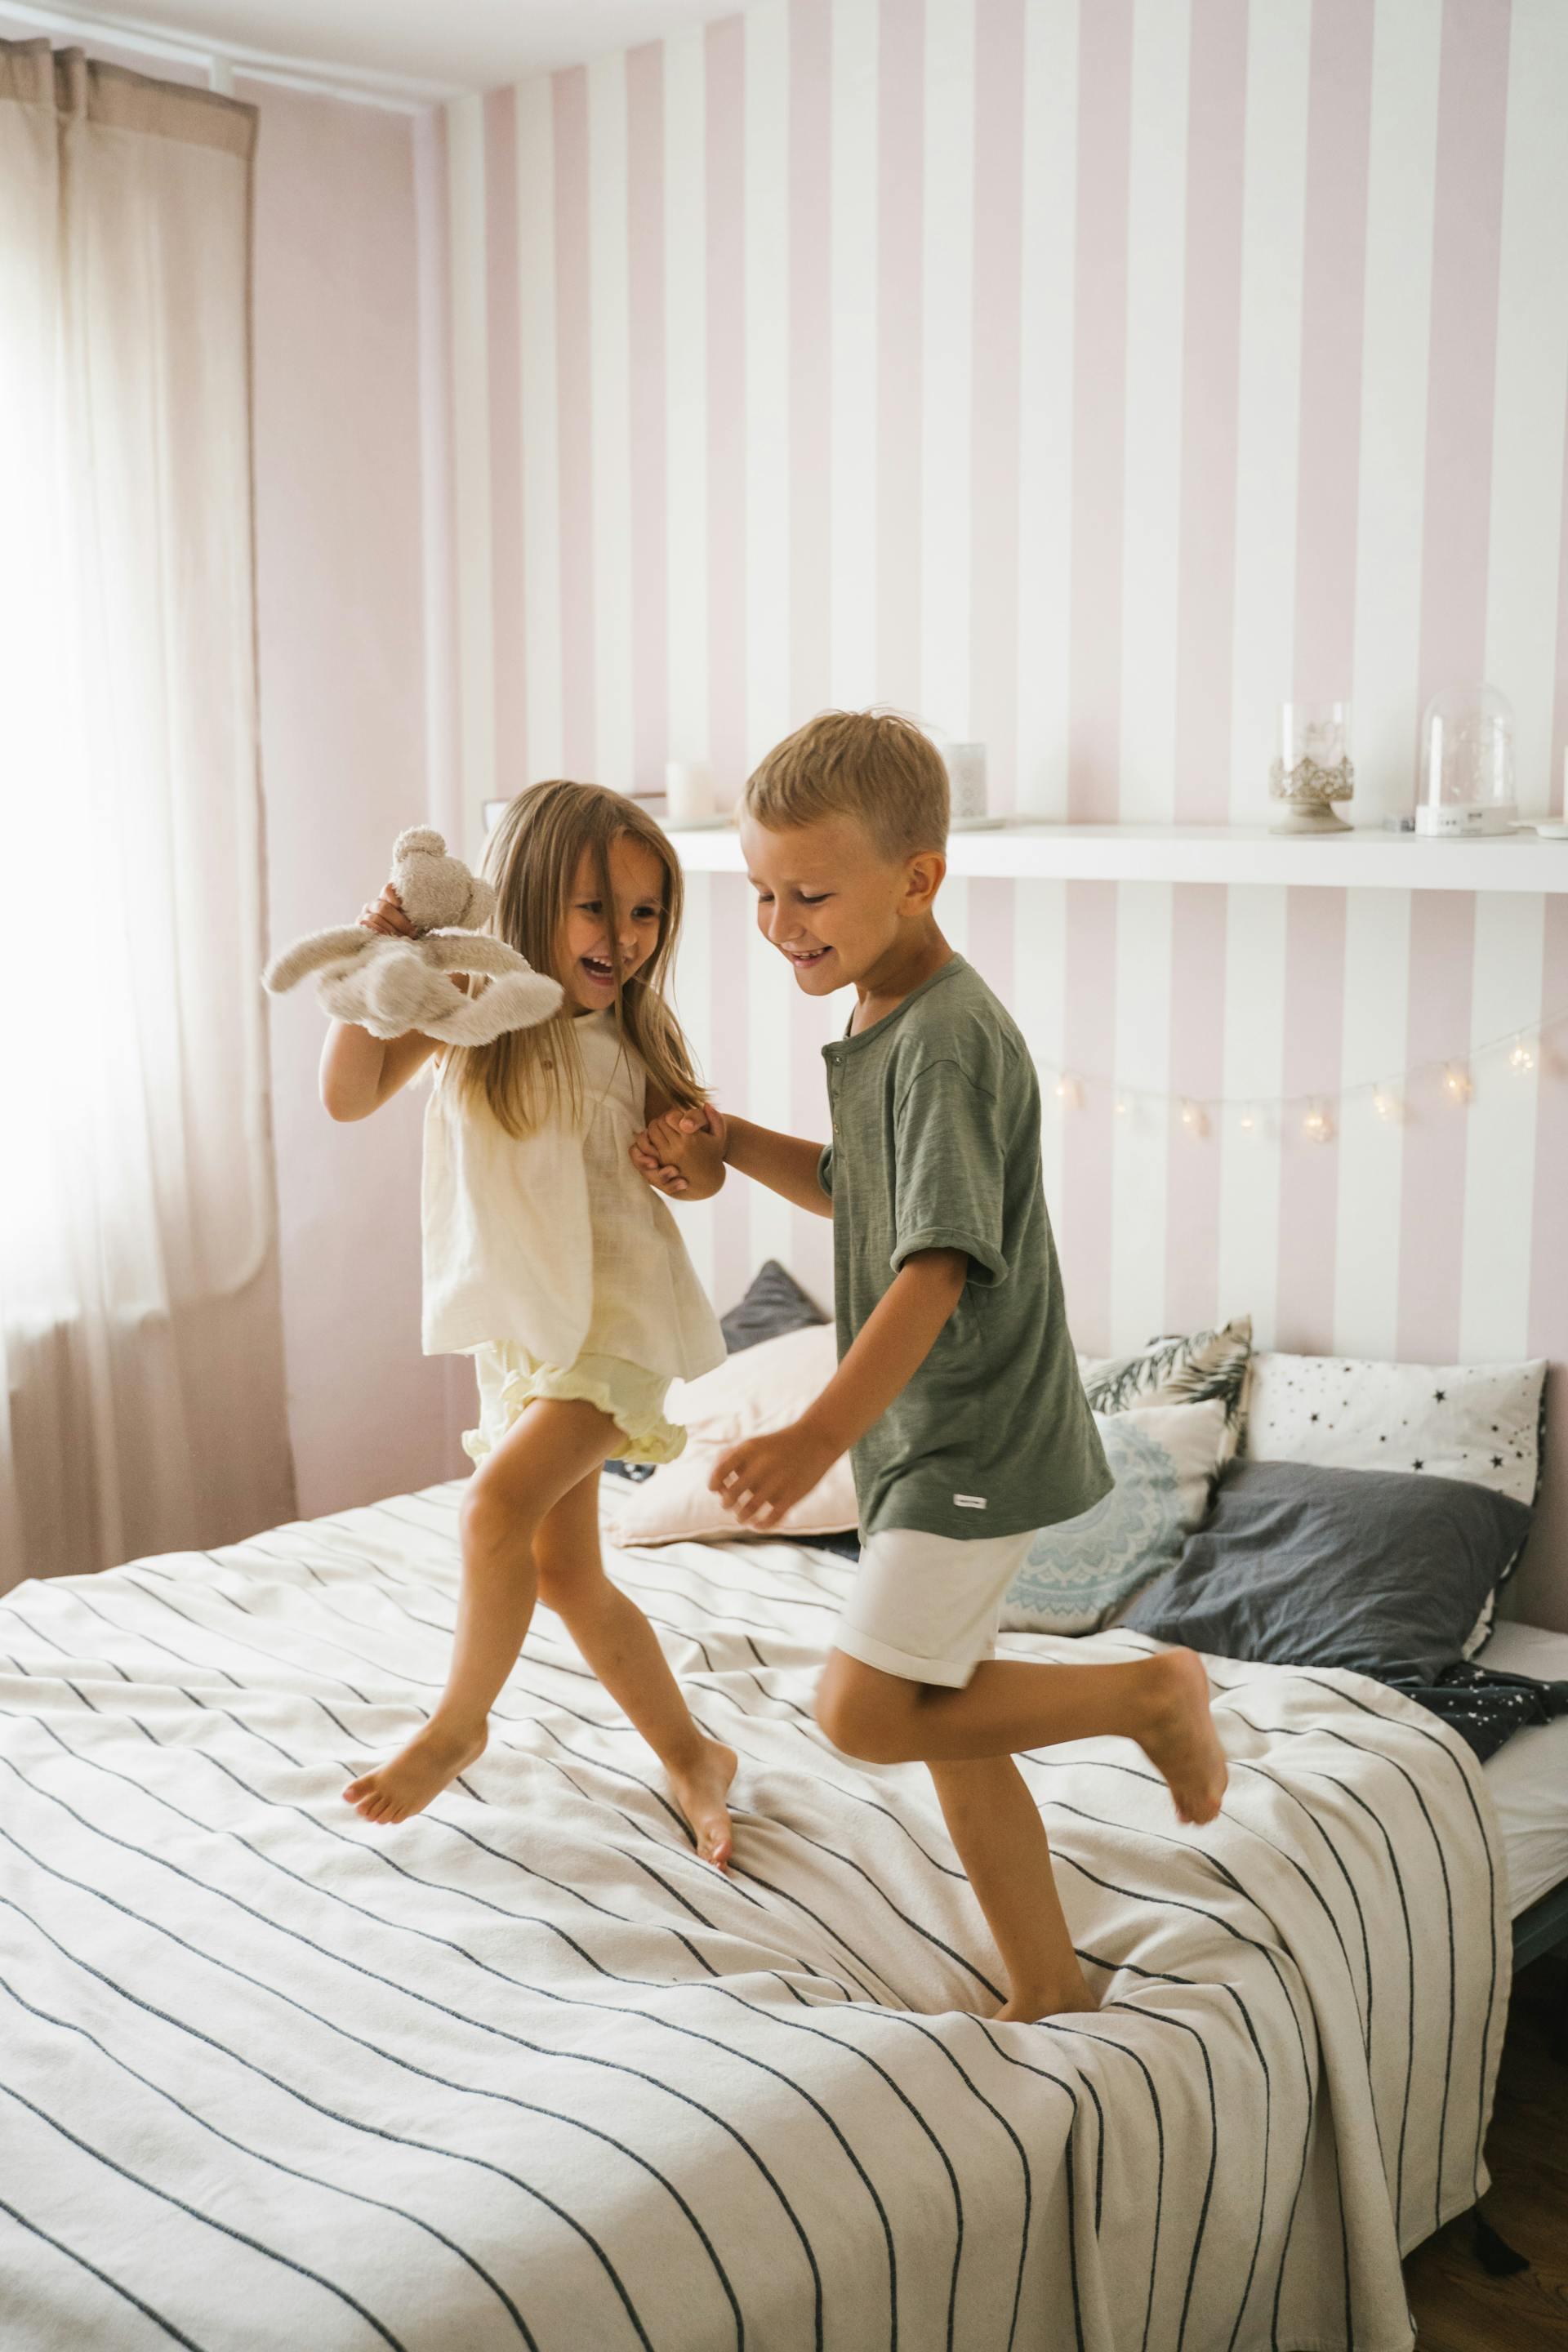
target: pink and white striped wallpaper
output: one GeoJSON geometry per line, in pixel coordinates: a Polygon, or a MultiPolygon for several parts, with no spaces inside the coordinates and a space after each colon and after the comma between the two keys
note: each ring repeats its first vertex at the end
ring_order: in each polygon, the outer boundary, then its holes
{"type": "MultiPolygon", "coordinates": [[[[1074,820],[1258,821],[1279,700],[1349,694],[1363,820],[1411,802],[1419,709],[1438,686],[1488,676],[1513,699],[1521,805],[1557,806],[1568,720],[1568,8],[1548,0],[767,0],[741,16],[447,110],[436,184],[451,369],[453,754],[468,830],[483,798],[555,772],[654,791],[668,756],[710,758],[729,791],[765,747],[822,704],[889,701],[987,744],[999,805],[1074,820]]],[[[949,930],[1014,1007],[1043,1061],[1090,1079],[1076,1109],[1047,1095],[1046,1170],[1079,1344],[1097,1350],[1247,1309],[1264,1344],[1433,1360],[1568,1352],[1568,1027],[1550,1036],[1529,1071],[1479,1059],[1468,1109],[1423,1080],[1397,1124],[1348,1101],[1325,1145],[1269,1114],[1194,1136],[1147,1100],[1117,1117],[1116,1087],[1215,1097],[1322,1095],[1568,1013],[1568,898],[997,881],[948,884],[949,930]]],[[[681,1005],[721,1099],[806,1132],[820,1128],[823,1022],[754,936],[742,880],[693,877],[681,1005]]],[[[736,1184],[691,1226],[721,1305],[770,1251],[826,1288],[826,1228],[736,1184]]],[[[1547,1542],[1568,1546],[1568,1370],[1553,1381],[1558,1471],[1525,1601],[1568,1625],[1568,1558],[1555,1604],[1542,1598],[1547,1542]]]]}

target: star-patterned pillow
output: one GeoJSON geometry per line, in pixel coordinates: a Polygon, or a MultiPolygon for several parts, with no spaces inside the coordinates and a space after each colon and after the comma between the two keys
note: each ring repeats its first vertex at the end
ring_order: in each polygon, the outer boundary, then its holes
{"type": "Polygon", "coordinates": [[[1307,1463],[1328,1467],[1430,1475],[1477,1484],[1530,1507],[1536,1496],[1541,1464],[1545,1360],[1472,1366],[1428,1367],[1259,1351],[1253,1356],[1244,1452],[1252,1460],[1307,1463]]]}

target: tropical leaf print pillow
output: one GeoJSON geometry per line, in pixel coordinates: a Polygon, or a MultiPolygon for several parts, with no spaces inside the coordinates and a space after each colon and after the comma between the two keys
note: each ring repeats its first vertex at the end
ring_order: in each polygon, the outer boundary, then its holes
{"type": "Polygon", "coordinates": [[[1228,1460],[1239,1448],[1245,1427],[1252,1336],[1250,1316],[1243,1316],[1215,1330],[1157,1338],[1132,1354],[1104,1360],[1079,1360],[1088,1400],[1097,1415],[1117,1416],[1130,1410],[1192,1403],[1218,1399],[1225,1407],[1226,1442],[1222,1459],[1228,1460]]]}

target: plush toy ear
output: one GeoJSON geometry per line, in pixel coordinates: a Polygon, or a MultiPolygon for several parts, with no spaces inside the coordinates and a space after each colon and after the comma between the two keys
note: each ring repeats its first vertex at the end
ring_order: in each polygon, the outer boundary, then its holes
{"type": "Polygon", "coordinates": [[[437,831],[428,827],[414,827],[400,833],[394,845],[393,858],[395,865],[408,856],[430,856],[438,857],[446,856],[445,837],[437,831]]]}
{"type": "Polygon", "coordinates": [[[298,940],[271,961],[262,975],[264,988],[274,993],[287,992],[310,972],[330,963],[362,955],[380,936],[358,925],[325,930],[298,940]]]}

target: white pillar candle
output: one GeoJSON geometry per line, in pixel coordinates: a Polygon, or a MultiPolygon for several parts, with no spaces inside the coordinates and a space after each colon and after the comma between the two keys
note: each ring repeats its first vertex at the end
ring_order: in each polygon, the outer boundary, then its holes
{"type": "Polygon", "coordinates": [[[710,818],[715,814],[715,782],[710,766],[704,761],[684,761],[672,760],[666,763],[667,811],[670,821],[678,824],[710,818]]]}
{"type": "Polygon", "coordinates": [[[952,821],[956,824],[984,818],[987,813],[986,790],[986,748],[984,742],[947,743],[942,753],[949,777],[952,821]]]}

